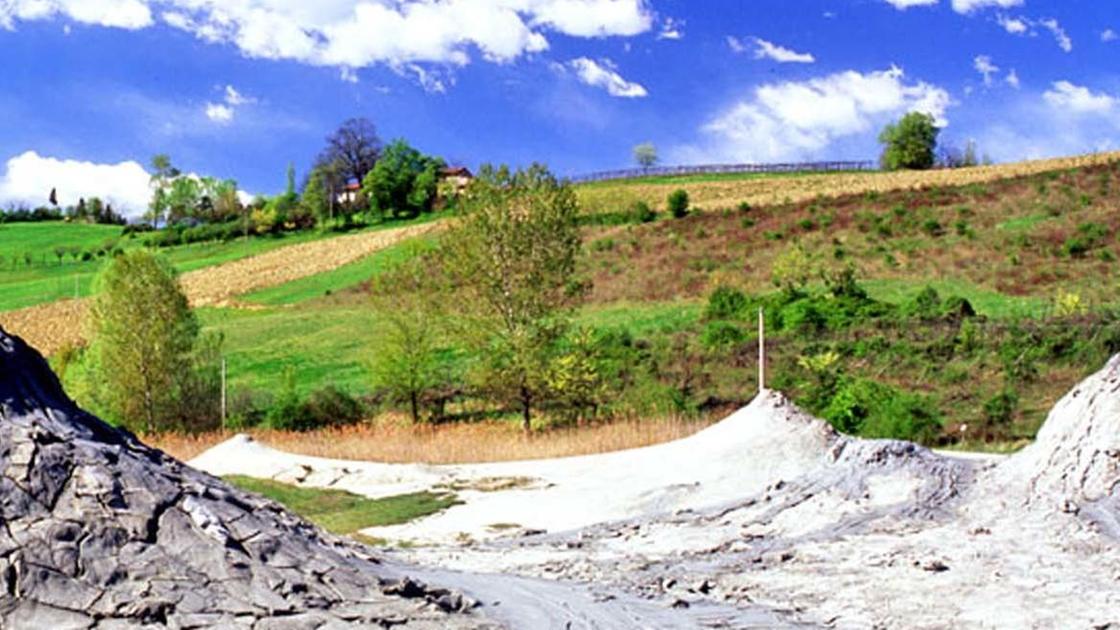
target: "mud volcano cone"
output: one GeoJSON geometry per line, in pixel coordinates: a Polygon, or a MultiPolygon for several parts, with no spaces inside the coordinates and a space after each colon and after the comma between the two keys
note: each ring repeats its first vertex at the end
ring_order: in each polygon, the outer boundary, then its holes
{"type": "Polygon", "coordinates": [[[237,490],[144,445],[76,407],[40,355],[20,340],[0,330],[0,628],[108,628],[141,626],[291,628],[352,627],[462,628],[488,625],[477,617],[439,608],[425,588],[409,582],[407,589],[384,578],[389,572],[359,546],[325,534],[270,501],[237,490]]]}

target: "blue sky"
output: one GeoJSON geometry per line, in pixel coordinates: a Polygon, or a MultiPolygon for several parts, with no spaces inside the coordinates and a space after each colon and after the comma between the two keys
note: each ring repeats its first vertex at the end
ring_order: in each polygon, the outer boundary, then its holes
{"type": "Polygon", "coordinates": [[[42,203],[53,186],[64,202],[96,193],[136,212],[147,195],[144,169],[153,153],[167,153],[186,171],[236,179],[247,192],[270,193],[281,190],[288,162],[305,172],[329,132],[347,117],[364,116],[375,122],[383,139],[403,137],[427,152],[464,164],[545,162],[562,175],[630,166],[633,145],[652,140],[665,163],[756,162],[875,158],[879,128],[909,110],[929,111],[946,125],[942,136],[957,145],[974,138],[982,151],[1001,161],[1120,148],[1120,2],[1114,0],[304,0],[2,0],[0,4],[0,43],[5,69],[0,76],[0,202],[42,203]]]}

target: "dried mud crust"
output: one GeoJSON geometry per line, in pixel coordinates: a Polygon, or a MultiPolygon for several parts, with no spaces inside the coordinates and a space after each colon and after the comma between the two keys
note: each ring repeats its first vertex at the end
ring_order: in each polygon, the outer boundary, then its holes
{"type": "Polygon", "coordinates": [[[387,572],[366,547],[327,535],[270,501],[235,489],[138,442],[79,409],[66,398],[44,360],[20,340],[0,331],[0,628],[106,628],[138,626],[264,628],[321,628],[326,627],[485,628],[498,627],[473,613],[474,601],[452,590],[434,587],[387,572]]]}

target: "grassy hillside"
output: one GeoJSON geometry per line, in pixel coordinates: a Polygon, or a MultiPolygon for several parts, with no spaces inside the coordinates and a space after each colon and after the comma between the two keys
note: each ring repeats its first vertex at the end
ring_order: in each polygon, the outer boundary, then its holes
{"type": "MultiPolygon", "coordinates": [[[[772,205],[710,206],[677,220],[662,214],[648,224],[632,220],[622,205],[590,209],[615,217],[586,226],[583,272],[594,285],[575,322],[593,332],[610,390],[600,411],[610,417],[716,416],[748,401],[755,391],[755,315],[761,307],[768,317],[769,382],[813,411],[864,434],[916,438],[934,444],[1004,449],[1031,438],[1057,396],[1120,349],[1120,320],[1113,269],[1120,244],[1120,163],[1107,162],[989,182],[825,197],[772,205]],[[805,278],[794,290],[774,285],[774,271],[793,265],[805,278]]],[[[263,400],[278,395],[291,374],[300,397],[330,385],[360,396],[374,394],[367,366],[383,345],[383,327],[368,298],[368,279],[430,245],[432,236],[401,243],[334,270],[238,297],[239,308],[206,308],[199,313],[206,328],[224,333],[234,397],[263,400]]],[[[462,371],[472,359],[449,343],[455,370],[462,371]]],[[[480,409],[467,398],[457,409],[469,415],[480,409]]]]}
{"type": "MultiPolygon", "coordinates": [[[[51,222],[39,223],[0,224],[0,285],[4,289],[0,294],[0,311],[8,311],[67,298],[88,296],[92,281],[102,264],[101,258],[76,259],[69,253],[60,261],[53,251],[59,247],[72,251],[84,252],[111,243],[122,249],[142,247],[140,237],[121,237],[122,227],[51,222]]],[[[208,243],[179,246],[160,250],[180,272],[186,272],[243,258],[288,245],[331,236],[315,232],[305,232],[278,236],[258,237],[224,243],[208,243]]]]}

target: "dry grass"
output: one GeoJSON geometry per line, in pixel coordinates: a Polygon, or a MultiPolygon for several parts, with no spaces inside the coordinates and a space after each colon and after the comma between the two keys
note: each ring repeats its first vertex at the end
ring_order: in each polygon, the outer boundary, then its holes
{"type": "Polygon", "coordinates": [[[679,188],[687,188],[693,205],[705,208],[730,208],[743,201],[755,206],[810,201],[818,198],[877,192],[881,193],[930,187],[940,187],[978,184],[1060,170],[1107,164],[1120,159],[1120,153],[1102,153],[1089,155],[969,168],[922,171],[811,174],[787,177],[756,177],[682,184],[678,183],[618,182],[579,187],[576,192],[585,208],[618,210],[637,200],[642,200],[656,208],[663,207],[669,193],[679,188]]]}
{"type": "MultiPolygon", "coordinates": [[[[548,431],[526,437],[513,422],[492,422],[416,427],[399,418],[385,417],[364,425],[303,433],[256,430],[245,431],[262,443],[284,451],[325,458],[396,463],[452,464],[541,459],[611,452],[666,442],[686,437],[710,425],[712,420],[691,420],[672,418],[638,421],[620,421],[588,427],[548,431]]],[[[141,440],[186,462],[235,434],[231,432],[213,432],[192,436],[169,434],[143,436],[141,440]]]]}

